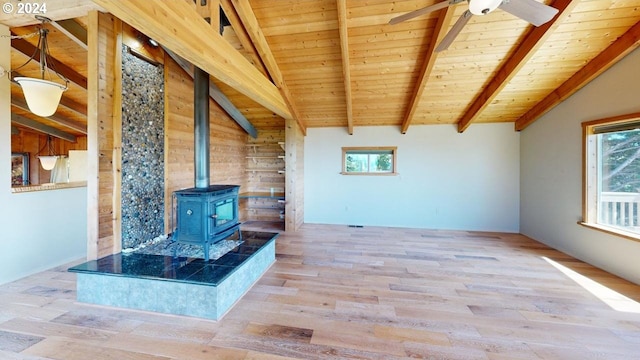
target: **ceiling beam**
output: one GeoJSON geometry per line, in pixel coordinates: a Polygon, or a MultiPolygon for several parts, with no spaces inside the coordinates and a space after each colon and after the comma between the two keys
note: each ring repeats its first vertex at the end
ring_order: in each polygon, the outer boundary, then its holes
{"type": "Polygon", "coordinates": [[[266,68],[247,32],[230,0],[219,0],[225,15],[244,49],[244,50],[248,52],[252,60],[255,67],[263,74],[270,79],[270,77],[266,68]]]}
{"type": "MultiPolygon", "coordinates": [[[[87,79],[70,67],[53,57],[48,57],[54,61],[52,65],[49,60],[47,63],[49,69],[60,74],[72,82],[85,89],[87,89],[87,79]],[[55,70],[51,68],[55,66],[55,70]]],[[[34,60],[38,62],[40,61],[40,53],[37,47],[23,39],[17,38],[11,40],[11,47],[28,57],[31,57],[34,53],[34,60]]],[[[12,34],[12,36],[16,34],[12,34]]]]}
{"type": "Polygon", "coordinates": [[[85,28],[73,19],[68,19],[66,20],[52,21],[51,24],[54,27],[85,50],[88,50],[87,41],[87,32],[85,28]]]}
{"type": "MultiPolygon", "coordinates": [[[[221,106],[233,120],[253,138],[257,138],[257,131],[253,125],[233,104],[212,81],[209,84],[209,95],[216,103],[221,106]]],[[[165,48],[166,53],[193,79],[194,70],[192,64],[171,51],[165,48]]]]}
{"type": "Polygon", "coordinates": [[[406,133],[414,117],[422,97],[423,92],[425,88],[439,53],[435,51],[437,45],[441,42],[450,26],[453,18],[454,11],[451,6],[441,10],[432,36],[430,41],[425,60],[422,65],[410,102],[404,117],[401,129],[402,134],[406,133]]]}
{"type": "Polygon", "coordinates": [[[235,49],[203,19],[183,0],[158,0],[136,1],[106,0],[92,0],[125,22],[154,39],[158,39],[164,46],[210,74],[283,118],[293,118],[277,87],[261,74],[246,58],[235,49]]]}
{"type": "MultiPolygon", "coordinates": [[[[86,135],[87,133],[87,125],[79,123],[75,121],[69,120],[58,115],[55,114],[45,118],[56,123],[60,125],[76,131],[86,135]]],[[[26,102],[26,101],[12,97],[11,101],[11,105],[23,110],[31,112],[30,111],[26,102]]]]}
{"type": "MultiPolygon", "coordinates": [[[[32,1],[31,4],[46,4],[46,11],[43,15],[55,21],[86,16],[92,10],[96,10],[105,11],[90,0],[56,0],[54,1],[32,1]]],[[[27,3],[21,0],[3,0],[4,4],[11,3],[11,11],[4,11],[0,12],[0,23],[10,27],[20,27],[30,25],[38,24],[41,22],[36,19],[32,13],[26,13],[22,14],[18,13],[19,8],[17,3],[27,3]]]]}
{"type": "Polygon", "coordinates": [[[458,123],[458,132],[463,133],[473,121],[479,117],[484,109],[490,104],[509,82],[528,61],[551,34],[554,29],[568,17],[570,16],[572,9],[581,1],[577,0],[555,0],[552,5],[560,11],[552,20],[538,27],[533,27],[526,37],[518,47],[514,53],[502,66],[488,84],[469,107],[458,123]]]}
{"type": "Polygon", "coordinates": [[[220,7],[219,0],[184,0],[193,4],[195,1],[195,9],[201,17],[205,19],[216,32],[220,33],[220,7]]]}
{"type": "Polygon", "coordinates": [[[609,46],[566,81],[537,104],[515,122],[515,130],[519,131],[523,130],[547,112],[579,90],[612,66],[628,54],[640,46],[640,22],[638,22],[609,46]]]}
{"type": "Polygon", "coordinates": [[[45,125],[35,120],[16,114],[11,113],[11,121],[21,126],[23,126],[39,132],[59,138],[73,143],[77,142],[76,136],[57,129],[47,125],[45,125]]]}
{"type": "MultiPolygon", "coordinates": [[[[254,126],[242,114],[214,83],[209,80],[209,96],[242,128],[253,138],[257,138],[257,132],[254,126]]],[[[211,26],[214,30],[222,34],[223,30],[220,23],[220,4],[218,0],[203,0],[194,4],[189,0],[185,0],[191,5],[195,5],[196,10],[211,26]]],[[[195,69],[193,65],[167,48],[161,47],[193,80],[195,75],[195,69]]]]}
{"type": "Polygon", "coordinates": [[[60,101],[60,105],[68,109],[69,110],[73,111],[82,116],[86,118],[87,114],[87,108],[86,104],[82,104],[75,101],[67,97],[63,96],[60,101]]]}
{"type": "Polygon", "coordinates": [[[231,0],[236,11],[259,54],[276,86],[279,90],[291,114],[296,121],[304,135],[306,135],[306,127],[296,107],[292,96],[276,61],[251,7],[247,0],[231,0]]]}
{"type": "Polygon", "coordinates": [[[340,43],[342,63],[343,80],[344,82],[346,103],[347,115],[347,129],[349,134],[353,135],[354,131],[353,126],[353,111],[351,82],[350,69],[350,61],[348,39],[347,9],[346,4],[346,0],[337,0],[338,19],[340,38],[340,43]]]}

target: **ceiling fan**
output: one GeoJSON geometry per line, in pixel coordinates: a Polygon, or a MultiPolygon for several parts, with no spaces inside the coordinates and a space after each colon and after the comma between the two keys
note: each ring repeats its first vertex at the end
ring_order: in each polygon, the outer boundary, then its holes
{"type": "Polygon", "coordinates": [[[389,22],[391,25],[399,23],[427,13],[439,10],[463,2],[469,2],[469,7],[459,18],[448,33],[445,36],[436,48],[436,52],[446,50],[454,40],[473,15],[486,15],[499,8],[532,24],[535,26],[539,26],[549,21],[558,13],[558,9],[552,7],[541,3],[535,0],[448,0],[392,18],[389,22]]]}

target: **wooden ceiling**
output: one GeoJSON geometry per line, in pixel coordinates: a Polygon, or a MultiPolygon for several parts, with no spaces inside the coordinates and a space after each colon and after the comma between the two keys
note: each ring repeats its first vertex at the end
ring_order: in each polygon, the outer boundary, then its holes
{"type": "MultiPolygon", "coordinates": [[[[219,3],[231,23],[221,36],[202,19],[200,0],[197,7],[192,0],[143,1],[101,0],[48,0],[49,16],[54,20],[74,19],[51,28],[50,43],[52,55],[78,75],[64,96],[62,105],[52,119],[34,119],[43,124],[76,136],[81,135],[86,127],[86,49],[77,38],[77,27],[86,29],[84,14],[93,9],[107,10],[212,75],[217,86],[258,130],[284,127],[284,118],[295,119],[304,129],[316,127],[342,127],[350,133],[357,133],[358,126],[393,125],[403,132],[411,131],[411,124],[456,124],[461,132],[476,123],[513,122],[516,130],[521,130],[640,45],[640,0],[551,0],[546,3],[560,10],[553,20],[537,28],[499,9],[485,16],[474,16],[446,52],[435,52],[434,48],[468,6],[463,3],[395,25],[388,25],[390,18],[439,2],[431,0],[384,1],[380,0],[208,0],[207,12],[219,3]]],[[[33,18],[3,15],[0,22],[9,26],[14,34],[22,35],[34,32],[33,18]]],[[[12,84],[14,126],[22,125],[21,118],[33,116],[24,108],[20,88],[12,84]]],[[[27,44],[35,44],[37,38],[12,41],[12,69],[29,58],[22,53],[27,44]]],[[[24,75],[33,75],[33,70],[19,70],[24,75]]]]}

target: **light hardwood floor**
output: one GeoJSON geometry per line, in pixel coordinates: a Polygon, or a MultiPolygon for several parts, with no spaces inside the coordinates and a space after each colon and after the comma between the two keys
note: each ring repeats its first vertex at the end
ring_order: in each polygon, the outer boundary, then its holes
{"type": "Polygon", "coordinates": [[[215,359],[350,358],[392,359],[400,358],[460,359],[640,359],[640,291],[639,287],[520,235],[510,234],[369,227],[359,228],[306,224],[298,233],[282,234],[277,241],[277,261],[260,280],[220,322],[88,305],[75,302],[75,275],[65,271],[66,267],[46,271],[0,287],[0,359],[53,359],[76,360],[103,359],[215,359]]]}

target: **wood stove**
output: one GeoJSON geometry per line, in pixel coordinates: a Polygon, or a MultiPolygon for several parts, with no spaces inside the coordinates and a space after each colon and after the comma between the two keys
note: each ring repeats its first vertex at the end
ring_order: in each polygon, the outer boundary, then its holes
{"type": "Polygon", "coordinates": [[[172,234],[172,240],[176,242],[203,246],[205,261],[209,261],[209,249],[210,245],[231,236],[234,232],[238,231],[238,238],[241,238],[240,225],[238,221],[238,185],[210,185],[209,170],[210,172],[209,155],[210,150],[209,141],[209,75],[195,66],[194,71],[194,169],[195,187],[174,192],[174,199],[176,199],[176,223],[177,227],[172,234]]]}
{"type": "Polygon", "coordinates": [[[192,188],[173,192],[176,200],[177,229],[173,233],[172,239],[177,242],[203,246],[205,262],[209,260],[209,249],[210,245],[227,238],[237,231],[241,239],[240,225],[238,218],[238,195],[239,185],[211,185],[205,188],[192,188]]]}

